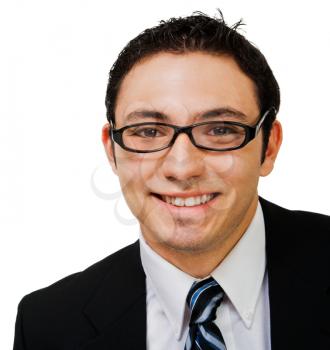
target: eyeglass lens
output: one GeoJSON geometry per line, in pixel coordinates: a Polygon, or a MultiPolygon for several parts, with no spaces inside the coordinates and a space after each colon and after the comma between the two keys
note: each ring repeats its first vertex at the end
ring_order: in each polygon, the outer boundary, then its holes
{"type": "MultiPolygon", "coordinates": [[[[239,147],[244,142],[246,135],[246,131],[244,127],[237,125],[226,124],[222,122],[213,122],[195,126],[192,130],[192,134],[196,144],[205,147],[219,150],[223,149],[239,147]]],[[[123,141],[126,147],[136,150],[145,151],[150,151],[162,148],[170,144],[175,132],[174,128],[163,125],[149,124],[129,127],[123,131],[123,141]]]]}

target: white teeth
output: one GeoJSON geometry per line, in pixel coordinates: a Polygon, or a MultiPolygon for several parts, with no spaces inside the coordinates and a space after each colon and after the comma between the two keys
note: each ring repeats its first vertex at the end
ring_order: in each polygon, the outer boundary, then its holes
{"type": "Polygon", "coordinates": [[[187,206],[189,207],[198,205],[203,204],[214,198],[215,194],[205,194],[201,196],[200,196],[184,198],[178,197],[162,196],[162,199],[168,203],[177,206],[187,206]]]}
{"type": "Polygon", "coordinates": [[[174,205],[179,206],[183,206],[184,204],[184,200],[180,198],[176,197],[176,199],[175,197],[173,201],[172,199],[174,205]]]}
{"type": "Polygon", "coordinates": [[[186,198],[184,202],[185,205],[188,206],[192,206],[198,204],[200,204],[196,202],[198,201],[200,202],[199,199],[196,199],[196,200],[192,197],[188,197],[190,198],[186,198]]]}

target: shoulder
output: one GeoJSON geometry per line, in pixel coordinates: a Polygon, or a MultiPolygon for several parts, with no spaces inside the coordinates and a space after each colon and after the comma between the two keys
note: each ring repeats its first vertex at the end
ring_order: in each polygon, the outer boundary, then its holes
{"type": "Polygon", "coordinates": [[[304,231],[311,230],[314,232],[318,231],[320,235],[325,234],[325,238],[330,238],[330,216],[318,213],[300,210],[290,210],[270,202],[260,197],[259,197],[266,223],[271,223],[274,225],[281,225],[282,227],[286,226],[300,228],[304,231]]]}
{"type": "Polygon", "coordinates": [[[15,328],[15,334],[14,349],[26,349],[21,344],[25,343],[28,349],[59,349],[63,347],[64,341],[68,348],[76,348],[78,343],[82,343],[95,336],[96,331],[91,320],[88,316],[88,306],[92,305],[96,311],[96,319],[100,321],[112,312],[113,308],[108,306],[110,302],[117,299],[111,297],[111,292],[115,289],[116,296],[120,296],[123,290],[123,281],[133,280],[130,292],[144,283],[145,277],[140,260],[139,243],[137,242],[120,250],[80,272],[72,274],[46,287],[33,292],[25,296],[19,304],[15,328]]]}
{"type": "Polygon", "coordinates": [[[283,258],[286,257],[288,261],[293,258],[299,261],[307,260],[311,266],[318,263],[324,266],[330,266],[330,260],[329,250],[330,246],[330,217],[322,214],[300,210],[290,210],[277,205],[259,197],[264,216],[266,236],[266,242],[269,255],[283,258]]]}
{"type": "Polygon", "coordinates": [[[125,269],[129,269],[131,265],[139,264],[139,245],[137,242],[124,248],[83,270],[65,277],[58,281],[44,288],[35,291],[25,296],[20,303],[19,308],[29,309],[33,309],[33,313],[42,313],[46,305],[48,315],[51,308],[56,309],[56,313],[60,312],[60,308],[67,308],[69,305],[73,308],[81,309],[92,296],[94,292],[102,282],[110,276],[115,284],[117,278],[125,269]]]}

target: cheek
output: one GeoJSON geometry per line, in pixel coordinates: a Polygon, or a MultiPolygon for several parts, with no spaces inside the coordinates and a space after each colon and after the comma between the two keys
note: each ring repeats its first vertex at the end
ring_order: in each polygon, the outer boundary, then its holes
{"type": "Polygon", "coordinates": [[[215,203],[213,208],[217,213],[219,217],[223,217],[230,212],[235,211],[244,203],[252,198],[256,192],[258,181],[258,162],[247,154],[238,151],[226,154],[216,157],[216,161],[212,161],[212,168],[213,174],[212,178],[219,183],[219,188],[223,189],[224,200],[215,203]],[[220,215],[221,212],[225,215],[220,215]]]}
{"type": "Polygon", "coordinates": [[[251,191],[255,191],[258,183],[260,162],[259,157],[254,157],[253,154],[246,154],[242,153],[242,156],[237,157],[235,164],[236,165],[233,178],[234,183],[235,187],[240,189],[243,193],[247,193],[251,191]]]}
{"type": "Polygon", "coordinates": [[[145,193],[147,188],[148,180],[152,177],[155,172],[155,162],[149,155],[149,157],[144,154],[133,153],[128,151],[127,154],[118,157],[117,160],[118,170],[118,174],[122,190],[127,198],[136,197],[145,193]]]}
{"type": "Polygon", "coordinates": [[[231,153],[226,153],[228,154],[222,153],[224,154],[219,154],[212,159],[211,163],[214,171],[219,177],[224,179],[231,178],[235,172],[236,164],[236,160],[235,156],[231,153]]]}
{"type": "Polygon", "coordinates": [[[253,186],[254,187],[258,180],[259,168],[260,164],[258,159],[247,152],[234,151],[226,154],[222,154],[214,158],[210,164],[212,164],[212,170],[217,178],[221,180],[228,190],[235,188],[240,188],[253,186]]]}
{"type": "Polygon", "coordinates": [[[145,210],[145,199],[144,192],[145,194],[144,187],[144,181],[140,176],[140,172],[139,167],[127,167],[125,168],[121,168],[121,173],[120,171],[119,177],[121,189],[125,199],[127,205],[135,217],[140,217],[145,210]]]}
{"type": "Polygon", "coordinates": [[[128,177],[132,177],[140,173],[141,163],[142,163],[145,156],[145,154],[141,153],[136,153],[123,150],[120,149],[119,152],[117,150],[116,156],[117,162],[117,166],[121,176],[128,177]]]}

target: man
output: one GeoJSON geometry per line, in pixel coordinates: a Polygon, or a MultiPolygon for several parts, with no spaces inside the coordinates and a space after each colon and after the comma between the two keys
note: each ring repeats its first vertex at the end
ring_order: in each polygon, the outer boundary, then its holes
{"type": "Polygon", "coordinates": [[[14,349],[78,349],[82,350],[121,349],[254,349],[330,349],[329,217],[312,213],[287,210],[258,197],[257,188],[259,177],[266,176],[272,171],[282,140],[281,124],[276,119],[280,101],[278,85],[263,55],[236,30],[240,23],[230,29],[221,19],[214,19],[197,12],[191,17],[171,19],[143,32],[126,46],[111,69],[106,98],[108,123],[102,129],[102,140],[113,171],[119,178],[127,204],[140,223],[140,240],[90,267],[23,298],[18,311],[14,349]]]}

